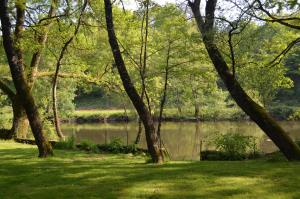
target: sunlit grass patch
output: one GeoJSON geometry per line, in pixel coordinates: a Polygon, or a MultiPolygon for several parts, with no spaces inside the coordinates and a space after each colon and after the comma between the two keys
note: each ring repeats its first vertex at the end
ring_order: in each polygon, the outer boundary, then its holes
{"type": "Polygon", "coordinates": [[[91,154],[80,151],[72,151],[56,150],[53,157],[43,159],[37,158],[37,146],[19,144],[9,141],[0,141],[0,199],[23,198],[101,198],[122,198],[126,199],[141,198],[210,198],[300,198],[300,163],[257,161],[238,161],[232,162],[212,161],[206,162],[190,161],[170,162],[160,165],[146,164],[145,157],[114,154],[91,154]]]}

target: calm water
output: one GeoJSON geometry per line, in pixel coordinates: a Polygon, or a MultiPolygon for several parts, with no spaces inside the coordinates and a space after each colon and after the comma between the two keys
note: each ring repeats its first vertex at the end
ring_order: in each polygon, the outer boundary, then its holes
{"type": "MultiPolygon", "coordinates": [[[[252,122],[202,122],[198,123],[186,122],[168,122],[163,124],[161,134],[166,147],[173,160],[198,160],[199,156],[200,150],[205,150],[214,147],[209,142],[212,138],[212,137],[218,133],[237,133],[254,136],[257,138],[259,149],[265,152],[273,152],[277,149],[264,133],[252,122]]],[[[75,135],[77,142],[84,140],[91,140],[95,143],[101,144],[108,143],[113,139],[117,137],[121,138],[124,144],[132,144],[135,140],[138,129],[137,123],[112,123],[108,124],[63,124],[63,130],[66,135],[75,135]]],[[[300,122],[281,122],[282,127],[283,126],[293,139],[300,139],[300,122]]],[[[139,146],[139,147],[146,148],[145,136],[143,132],[139,146]]]]}

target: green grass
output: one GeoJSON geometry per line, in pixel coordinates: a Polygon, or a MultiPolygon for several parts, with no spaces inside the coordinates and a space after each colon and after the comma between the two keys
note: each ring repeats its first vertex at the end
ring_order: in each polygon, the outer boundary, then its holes
{"type": "MultiPolygon", "coordinates": [[[[101,110],[93,109],[89,109],[85,110],[81,109],[82,110],[77,110],[69,116],[72,118],[81,118],[85,119],[102,118],[111,118],[122,117],[126,116],[124,110],[122,109],[105,109],[101,110]]],[[[217,109],[211,108],[213,109],[206,109],[208,108],[201,110],[200,117],[204,120],[212,121],[215,120],[235,120],[241,118],[241,112],[236,108],[217,109]]],[[[166,108],[164,111],[163,117],[167,118],[180,119],[194,119],[194,110],[191,108],[187,108],[183,109],[181,115],[179,115],[178,110],[175,108],[166,108]]],[[[127,112],[128,117],[132,120],[137,118],[137,113],[132,109],[128,109],[127,112]]],[[[155,114],[158,118],[158,109],[155,114]]]]}
{"type": "Polygon", "coordinates": [[[124,110],[120,109],[110,109],[100,110],[94,109],[92,110],[76,110],[73,114],[72,116],[77,117],[89,117],[97,115],[103,117],[108,117],[112,115],[125,115],[124,110]]]}
{"type": "Polygon", "coordinates": [[[119,198],[123,199],[144,198],[206,198],[300,198],[300,164],[281,161],[273,162],[263,160],[255,161],[215,162],[190,162],[185,161],[177,162],[171,162],[161,165],[145,164],[145,158],[126,155],[94,154],[89,154],[77,151],[70,151],[56,150],[54,157],[43,159],[36,158],[37,152],[36,147],[8,142],[0,141],[0,199],[25,198],[50,198],[119,198]]]}

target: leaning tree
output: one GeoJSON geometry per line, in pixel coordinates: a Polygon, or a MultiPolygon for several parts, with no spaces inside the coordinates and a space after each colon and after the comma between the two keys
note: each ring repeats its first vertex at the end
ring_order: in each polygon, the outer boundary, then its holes
{"type": "Polygon", "coordinates": [[[26,1],[19,2],[19,1],[15,3],[16,9],[16,23],[14,39],[11,33],[12,26],[11,23],[8,10],[8,1],[5,0],[0,2],[0,16],[2,28],[2,34],[3,44],[13,80],[16,89],[16,93],[26,113],[37,145],[39,150],[39,157],[46,157],[52,154],[52,148],[44,135],[42,122],[34,99],[29,85],[27,83],[24,71],[24,53],[21,45],[19,45],[22,38],[24,29],[25,15],[26,1]]]}
{"type": "MultiPolygon", "coordinates": [[[[219,75],[225,84],[229,92],[233,98],[245,113],[249,115],[252,120],[265,132],[280,150],[281,150],[288,160],[300,160],[300,150],[299,148],[288,135],[279,125],[265,110],[265,109],[258,104],[252,99],[248,95],[241,86],[236,77],[234,68],[236,67],[232,64],[231,68],[225,60],[221,52],[216,43],[216,29],[215,24],[216,18],[215,14],[217,9],[217,0],[207,0],[205,4],[205,8],[201,9],[201,0],[197,0],[191,1],[189,0],[188,3],[191,9],[202,38],[204,44],[211,60],[213,64],[219,75]],[[203,15],[202,10],[205,10],[203,15]]],[[[231,59],[235,58],[231,47],[231,59]]],[[[233,64],[235,60],[231,60],[233,64]]]]}

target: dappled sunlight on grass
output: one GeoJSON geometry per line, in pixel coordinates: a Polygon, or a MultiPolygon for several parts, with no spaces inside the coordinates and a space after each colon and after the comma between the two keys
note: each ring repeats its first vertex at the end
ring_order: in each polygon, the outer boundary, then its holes
{"type": "Polygon", "coordinates": [[[89,154],[79,151],[70,151],[56,150],[54,156],[46,159],[37,158],[37,150],[35,146],[22,145],[11,142],[0,142],[0,198],[74,198],[122,198],[126,199],[137,198],[300,198],[300,167],[300,163],[258,161],[214,162],[197,162],[189,161],[171,162],[161,165],[145,164],[145,158],[126,155],[96,154],[89,154]]]}

